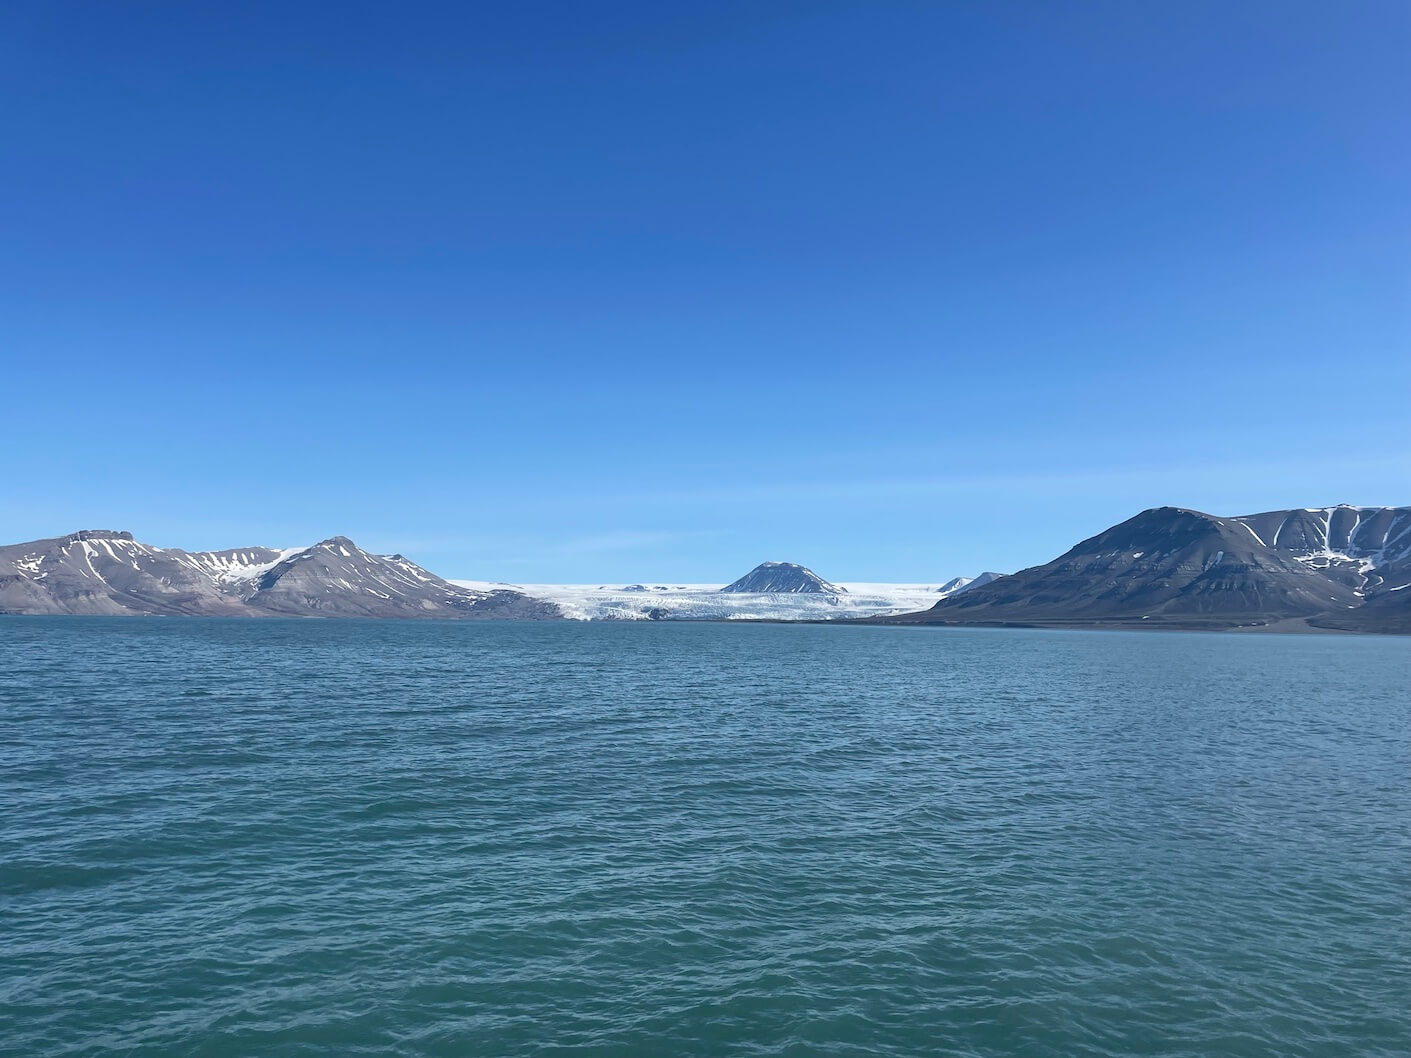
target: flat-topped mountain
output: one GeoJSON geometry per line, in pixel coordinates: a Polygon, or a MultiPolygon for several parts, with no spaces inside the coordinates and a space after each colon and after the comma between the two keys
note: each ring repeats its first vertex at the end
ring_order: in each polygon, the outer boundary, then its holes
{"type": "Polygon", "coordinates": [[[811,570],[801,565],[785,562],[763,562],[748,573],[720,590],[724,593],[789,594],[805,593],[846,594],[846,589],[824,580],[811,570]]]}
{"type": "Polygon", "coordinates": [[[1341,506],[1222,518],[1184,508],[1153,508],[1082,542],[1052,561],[943,599],[932,609],[903,619],[921,622],[1028,624],[1159,624],[1199,627],[1263,625],[1296,617],[1324,627],[1393,623],[1404,604],[1392,596],[1411,583],[1411,508],[1361,508],[1341,506]]]}
{"type": "Polygon", "coordinates": [[[0,613],[120,615],[138,613],[236,616],[246,610],[240,599],[227,594],[220,583],[202,565],[200,559],[185,552],[150,547],[135,541],[131,533],[106,530],[83,530],[62,537],[0,547],[0,613]]]}
{"type": "Polygon", "coordinates": [[[142,544],[126,531],[85,530],[62,537],[0,547],[0,613],[122,615],[395,617],[558,617],[556,605],[510,590],[476,590],[449,583],[400,556],[379,556],[363,551],[345,537],[334,537],[307,548],[279,549],[252,547],[212,552],[190,552],[142,544]]]}

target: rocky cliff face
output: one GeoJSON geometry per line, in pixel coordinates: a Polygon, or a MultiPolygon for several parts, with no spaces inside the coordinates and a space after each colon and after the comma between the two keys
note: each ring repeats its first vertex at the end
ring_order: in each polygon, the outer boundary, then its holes
{"type": "Polygon", "coordinates": [[[480,617],[546,618],[559,616],[557,606],[508,590],[479,591],[451,584],[398,555],[380,556],[364,552],[345,537],[335,537],[308,548],[278,549],[254,547],[215,552],[195,552],[158,548],[138,542],[127,531],[85,530],[64,537],[0,547],[0,613],[122,615],[393,617],[475,618],[480,617]]]}

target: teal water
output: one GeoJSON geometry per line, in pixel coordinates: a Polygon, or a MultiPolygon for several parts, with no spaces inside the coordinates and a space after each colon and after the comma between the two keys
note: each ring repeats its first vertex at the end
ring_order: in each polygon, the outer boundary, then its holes
{"type": "Polygon", "coordinates": [[[71,619],[0,619],[0,1054],[19,1056],[962,1055],[1405,1056],[1411,1044],[1411,639],[772,626],[71,619]]]}

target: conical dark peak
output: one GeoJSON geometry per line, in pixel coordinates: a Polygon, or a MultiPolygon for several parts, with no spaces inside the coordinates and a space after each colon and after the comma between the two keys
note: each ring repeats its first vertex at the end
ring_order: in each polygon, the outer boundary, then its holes
{"type": "Polygon", "coordinates": [[[786,594],[809,593],[846,594],[846,589],[824,580],[810,569],[798,564],[786,562],[763,562],[744,576],[723,588],[721,592],[732,593],[786,594]]]}

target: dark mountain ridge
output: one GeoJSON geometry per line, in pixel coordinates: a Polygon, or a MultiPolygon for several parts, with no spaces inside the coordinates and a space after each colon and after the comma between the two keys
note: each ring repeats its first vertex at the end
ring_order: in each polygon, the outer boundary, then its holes
{"type": "Polygon", "coordinates": [[[930,610],[896,619],[910,623],[1093,625],[1208,627],[1263,626],[1296,619],[1312,626],[1392,630],[1411,601],[1401,589],[1411,582],[1411,508],[1363,508],[1339,506],[1223,518],[1188,509],[1167,507],[1147,510],[1082,542],[1054,560],[942,600],[930,610]]]}

